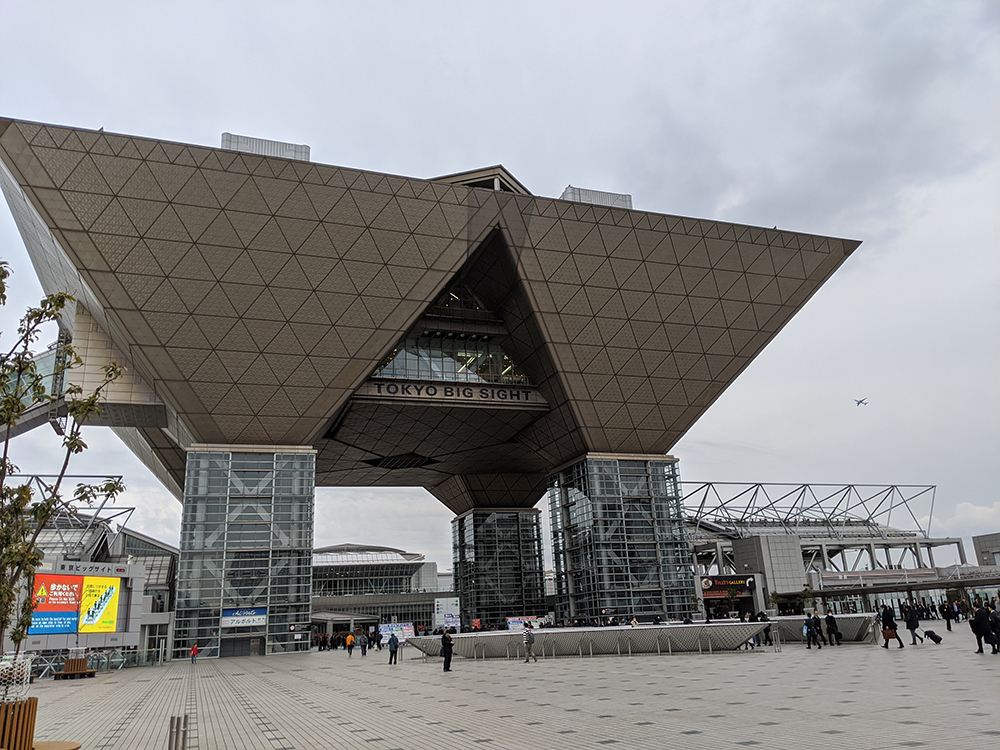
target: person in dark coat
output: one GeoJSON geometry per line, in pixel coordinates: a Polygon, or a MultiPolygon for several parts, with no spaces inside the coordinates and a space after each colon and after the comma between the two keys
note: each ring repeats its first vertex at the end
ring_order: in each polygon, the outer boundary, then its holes
{"type": "Polygon", "coordinates": [[[443,671],[447,672],[451,671],[451,664],[453,652],[453,640],[450,633],[446,631],[442,634],[441,643],[441,653],[444,659],[444,664],[443,671]]]}
{"type": "Polygon", "coordinates": [[[920,625],[917,608],[914,606],[910,606],[905,609],[903,613],[905,620],[905,628],[910,631],[912,640],[911,645],[916,645],[918,637],[921,643],[925,642],[922,636],[917,635],[916,631],[920,625]]]}
{"type": "Polygon", "coordinates": [[[828,645],[826,637],[823,631],[823,622],[819,615],[818,610],[814,610],[812,616],[813,626],[816,632],[818,640],[821,641],[823,645],[828,645]]]}
{"type": "Polygon", "coordinates": [[[948,603],[944,602],[939,606],[939,611],[946,623],[946,627],[948,631],[952,630],[951,624],[952,614],[952,610],[948,603]]]}
{"type": "Polygon", "coordinates": [[[807,649],[811,649],[814,642],[819,650],[822,648],[819,638],[821,630],[821,626],[818,614],[815,610],[812,616],[806,615],[804,623],[807,641],[807,649]]]}
{"type": "Polygon", "coordinates": [[[992,654],[996,654],[1000,653],[1000,611],[998,611],[996,601],[991,601],[988,606],[988,619],[992,632],[993,639],[992,644],[992,654]]]}
{"type": "Polygon", "coordinates": [[[841,637],[833,611],[828,609],[825,619],[827,637],[830,645],[841,645],[841,637]]]}
{"type": "Polygon", "coordinates": [[[397,655],[399,644],[399,640],[395,633],[392,633],[388,640],[389,660],[388,664],[392,665],[397,664],[397,655]]]}
{"type": "Polygon", "coordinates": [[[881,621],[885,642],[882,647],[888,649],[889,639],[895,637],[899,644],[898,648],[904,648],[904,645],[898,633],[898,628],[893,611],[888,605],[883,605],[881,613],[881,621]]]}
{"type": "MultiPolygon", "coordinates": [[[[771,633],[771,626],[769,625],[763,630],[763,645],[768,646],[773,644],[771,633]]],[[[757,614],[758,622],[770,622],[766,613],[763,610],[757,614]]]]}
{"type": "Polygon", "coordinates": [[[974,653],[984,653],[983,646],[984,637],[991,633],[988,610],[983,606],[981,601],[976,600],[974,613],[970,619],[970,626],[977,639],[977,651],[974,653]]]}

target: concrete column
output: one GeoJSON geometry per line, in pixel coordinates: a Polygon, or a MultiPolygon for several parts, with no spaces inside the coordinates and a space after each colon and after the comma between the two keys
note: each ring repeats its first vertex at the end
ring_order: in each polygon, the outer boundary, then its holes
{"type": "Polygon", "coordinates": [[[830,571],[830,563],[827,546],[825,543],[820,545],[823,568],[824,571],[830,571]]]}
{"type": "Polygon", "coordinates": [[[928,545],[927,550],[930,568],[936,568],[936,565],[934,559],[933,545],[928,545]]]}

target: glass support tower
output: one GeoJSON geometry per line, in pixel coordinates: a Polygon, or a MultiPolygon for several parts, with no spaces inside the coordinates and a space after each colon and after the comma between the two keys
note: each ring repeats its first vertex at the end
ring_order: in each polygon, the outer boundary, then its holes
{"type": "Polygon", "coordinates": [[[628,619],[635,616],[644,621],[679,618],[694,610],[693,567],[680,491],[677,459],[665,456],[623,456],[591,454],[559,471],[547,479],[556,579],[558,619],[628,619]]]}
{"type": "Polygon", "coordinates": [[[310,448],[283,448],[279,451],[256,452],[248,446],[217,448],[197,448],[188,452],[181,531],[174,646],[174,658],[183,658],[196,642],[203,657],[307,651],[310,647],[313,521],[315,485],[315,451],[310,448]]]}
{"type": "Polygon", "coordinates": [[[546,614],[540,520],[540,512],[535,509],[481,509],[464,513],[453,520],[453,556],[455,589],[460,599],[461,620],[464,628],[473,627],[477,619],[483,629],[489,626],[506,627],[506,617],[530,615],[541,616],[546,614]]]}

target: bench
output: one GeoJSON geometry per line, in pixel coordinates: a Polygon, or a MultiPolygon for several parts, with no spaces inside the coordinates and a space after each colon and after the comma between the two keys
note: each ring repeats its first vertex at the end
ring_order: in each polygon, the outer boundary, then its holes
{"type": "Polygon", "coordinates": [[[64,679],[74,679],[82,677],[86,677],[93,678],[96,674],[97,670],[88,668],[88,662],[87,658],[74,658],[65,660],[63,670],[59,672],[53,672],[53,678],[57,680],[64,679]]]}
{"type": "Polygon", "coordinates": [[[38,702],[38,697],[32,697],[27,699],[0,704],[0,746],[9,750],[31,750],[34,734],[38,702]]]}

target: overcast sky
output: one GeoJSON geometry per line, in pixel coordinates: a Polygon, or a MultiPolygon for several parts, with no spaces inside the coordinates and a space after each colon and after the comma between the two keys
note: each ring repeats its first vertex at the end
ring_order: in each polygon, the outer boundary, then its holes
{"type": "MultiPolygon", "coordinates": [[[[932,535],[968,536],[1000,531],[1000,235],[996,221],[1000,202],[1000,4],[993,2],[632,2],[376,3],[68,2],[0,0],[4,31],[0,52],[0,115],[218,147],[222,131],[311,145],[313,161],[424,178],[501,163],[535,194],[558,197],[567,184],[633,194],[635,208],[857,239],[864,243],[674,448],[684,480],[937,485],[932,535]]],[[[450,513],[422,489],[318,489],[316,545],[356,542],[402,547],[451,568],[450,513]]],[[[176,545],[181,507],[107,429],[90,428],[91,451],[71,467],[76,473],[123,473],[130,489],[122,504],[137,507],[131,526],[176,545]]],[[[0,206],[0,253],[17,273],[2,326],[9,340],[15,315],[42,294],[9,211],[0,206]]],[[[15,441],[15,458],[26,472],[57,469],[55,435],[45,427],[15,441]]]]}

